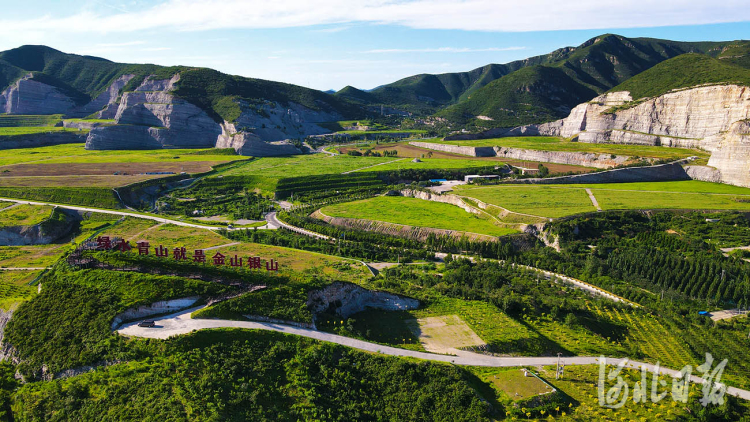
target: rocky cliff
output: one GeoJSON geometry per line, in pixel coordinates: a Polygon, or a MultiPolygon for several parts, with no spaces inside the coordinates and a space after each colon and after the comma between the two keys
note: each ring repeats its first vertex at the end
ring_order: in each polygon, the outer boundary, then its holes
{"type": "Polygon", "coordinates": [[[34,80],[33,75],[29,73],[5,89],[0,95],[0,112],[11,114],[64,114],[76,107],[76,102],[57,88],[34,80]]]}
{"type": "Polygon", "coordinates": [[[59,240],[68,235],[77,227],[81,217],[75,212],[59,209],[55,209],[50,217],[43,222],[35,225],[27,226],[12,226],[0,227],[0,246],[7,246],[34,245],[45,244],[49,244],[59,240]]]}
{"type": "Polygon", "coordinates": [[[748,120],[750,116],[750,87],[728,84],[701,86],[676,90],[657,97],[633,101],[628,92],[614,92],[605,94],[574,108],[568,117],[554,122],[486,132],[482,136],[544,135],[577,138],[579,142],[636,144],[703,149],[712,153],[707,166],[685,166],[686,174],[695,179],[750,187],[750,144],[748,120]]]}
{"type": "Polygon", "coordinates": [[[750,117],[750,88],[736,85],[712,85],[674,91],[654,98],[633,102],[628,92],[615,92],[602,95],[589,102],[576,106],[566,118],[554,122],[537,125],[530,125],[513,129],[506,134],[535,134],[568,137],[578,136],[579,142],[601,142],[658,145],[678,147],[696,147],[713,151],[714,143],[708,138],[728,130],[733,123],[750,117]]]}
{"type": "Polygon", "coordinates": [[[369,309],[389,310],[394,311],[415,309],[420,305],[418,300],[385,292],[368,290],[353,284],[340,282],[336,282],[324,288],[308,293],[307,305],[314,315],[324,312],[334,313],[346,318],[356,313],[369,309]]]}
{"type": "MultiPolygon", "coordinates": [[[[257,105],[238,100],[241,112],[235,122],[218,123],[203,110],[190,102],[175,96],[172,92],[181,79],[178,73],[169,79],[158,80],[148,77],[133,91],[122,94],[114,116],[117,126],[93,128],[86,142],[86,149],[143,149],[166,148],[234,148],[240,155],[259,156],[268,156],[300,154],[300,150],[286,139],[302,138],[308,135],[326,133],[325,129],[314,123],[342,118],[338,114],[312,110],[291,102],[285,107],[275,102],[265,102],[257,105]]],[[[99,114],[104,116],[112,114],[111,105],[99,114]]]]}

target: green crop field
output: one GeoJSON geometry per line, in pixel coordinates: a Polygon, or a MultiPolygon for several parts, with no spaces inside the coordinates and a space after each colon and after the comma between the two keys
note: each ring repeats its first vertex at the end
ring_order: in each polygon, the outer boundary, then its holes
{"type": "Polygon", "coordinates": [[[545,217],[560,217],[573,214],[596,211],[584,189],[578,188],[564,189],[555,187],[536,185],[500,185],[482,187],[460,186],[455,189],[457,194],[478,199],[484,202],[502,207],[514,212],[545,217]]]}
{"type": "MultiPolygon", "coordinates": [[[[83,130],[60,127],[33,126],[31,127],[0,127],[0,136],[8,136],[31,135],[43,133],[62,132],[81,132],[85,133],[89,131],[83,130]]],[[[0,143],[2,140],[0,138],[0,143]]]]}
{"type": "Polygon", "coordinates": [[[500,138],[464,141],[433,141],[437,143],[462,146],[479,147],[499,146],[524,149],[549,151],[580,152],[621,155],[656,158],[661,159],[677,159],[691,156],[708,157],[708,153],[700,150],[654,146],[611,144],[594,144],[570,141],[555,137],[510,137],[506,138],[500,138]]]}
{"type": "Polygon", "coordinates": [[[46,147],[0,150],[0,166],[12,164],[36,162],[43,162],[47,164],[64,163],[136,163],[206,161],[224,162],[238,160],[244,157],[231,156],[221,153],[221,150],[207,149],[173,149],[151,150],[128,150],[108,151],[86,150],[83,144],[66,144],[46,147]],[[217,155],[211,155],[215,150],[217,155]]]}
{"type": "Polygon", "coordinates": [[[62,114],[48,115],[16,115],[0,114],[0,128],[15,127],[30,127],[53,126],[62,120],[62,114]]]}
{"type": "MultiPolygon", "coordinates": [[[[342,155],[338,156],[329,156],[322,154],[302,155],[282,157],[264,157],[234,167],[230,170],[221,173],[225,175],[250,175],[277,178],[284,178],[315,175],[340,173],[360,169],[394,160],[390,157],[358,157],[342,155]]],[[[378,169],[383,166],[373,168],[378,169]]]]}
{"type": "Polygon", "coordinates": [[[365,219],[412,226],[436,228],[497,236],[501,236],[516,232],[516,230],[497,226],[486,220],[480,218],[453,205],[412,198],[396,197],[378,197],[369,199],[333,205],[324,207],[321,211],[328,216],[365,219]]]}
{"type": "Polygon", "coordinates": [[[407,169],[457,169],[494,166],[501,163],[489,162],[485,160],[481,160],[461,159],[462,158],[452,159],[428,158],[420,159],[421,162],[412,162],[412,158],[398,158],[388,157],[387,164],[379,165],[376,167],[359,170],[360,172],[371,171],[406,170],[407,169]]]}
{"type": "Polygon", "coordinates": [[[554,185],[503,185],[478,187],[466,185],[456,187],[456,194],[478,199],[490,204],[502,207],[514,212],[555,218],[574,214],[597,211],[584,189],[589,188],[603,210],[626,209],[697,209],[720,210],[750,210],[750,189],[745,188],[698,181],[680,181],[676,182],[657,182],[606,184],[554,185]]]}
{"type": "Polygon", "coordinates": [[[52,211],[52,207],[46,206],[36,206],[21,204],[0,211],[0,227],[23,226],[30,226],[38,224],[50,217],[52,211]]]}

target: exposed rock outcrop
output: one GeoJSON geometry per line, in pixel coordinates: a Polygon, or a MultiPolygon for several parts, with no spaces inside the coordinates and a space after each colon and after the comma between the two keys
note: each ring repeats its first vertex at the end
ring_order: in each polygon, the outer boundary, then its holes
{"type": "Polygon", "coordinates": [[[579,152],[547,151],[502,147],[473,147],[422,142],[410,142],[411,145],[427,149],[479,157],[502,157],[520,160],[575,165],[605,169],[626,164],[630,161],[631,157],[623,155],[600,154],[579,152]]]}
{"type": "MultiPolygon", "coordinates": [[[[325,129],[314,123],[319,122],[337,120],[342,117],[338,114],[312,110],[294,103],[284,106],[275,102],[256,104],[239,101],[241,113],[234,123],[225,122],[220,125],[202,109],[180,98],[174,96],[171,92],[179,81],[179,74],[175,74],[172,78],[159,80],[148,77],[132,92],[124,93],[113,116],[119,126],[102,127],[93,129],[86,142],[86,149],[143,149],[166,148],[234,148],[240,155],[267,156],[301,154],[300,150],[287,140],[291,138],[302,138],[309,135],[327,133],[325,129]]],[[[110,107],[101,113],[102,117],[112,113],[110,107]]]]}
{"type": "Polygon", "coordinates": [[[84,106],[66,114],[86,116],[96,113],[99,119],[113,119],[117,109],[116,102],[120,95],[120,92],[135,75],[130,74],[121,76],[111,83],[109,87],[90,102],[84,106]]]}
{"type": "Polygon", "coordinates": [[[515,128],[505,134],[546,135],[568,137],[578,136],[579,142],[615,142],[684,147],[698,147],[711,151],[715,146],[705,138],[728,130],[733,123],[750,117],[750,88],[736,85],[712,85],[674,91],[663,95],[634,103],[628,92],[618,92],[608,93],[575,107],[567,118],[554,122],[515,128]]]}
{"type": "Polygon", "coordinates": [[[640,167],[632,167],[603,171],[599,172],[556,177],[544,178],[514,179],[511,183],[520,184],[562,184],[585,183],[619,183],[642,182],[671,181],[692,180],[681,163],[670,163],[668,164],[640,167]]]}
{"type": "Polygon", "coordinates": [[[299,154],[303,152],[290,142],[285,140],[272,142],[266,142],[257,135],[249,132],[238,132],[233,124],[225,122],[221,125],[222,133],[218,138],[216,142],[216,148],[233,148],[239,155],[260,157],[299,154]]]}
{"type": "Polygon", "coordinates": [[[39,82],[33,79],[33,75],[29,73],[5,89],[0,95],[0,112],[11,114],[64,114],[76,107],[76,102],[57,88],[47,84],[39,82]]]}
{"type": "Polygon", "coordinates": [[[334,313],[345,318],[367,309],[377,309],[394,311],[415,309],[420,305],[418,300],[386,292],[372,291],[350,283],[336,282],[322,289],[309,292],[308,296],[307,305],[314,315],[325,312],[334,313]]]}
{"type": "Polygon", "coordinates": [[[740,186],[750,187],[750,121],[744,120],[735,123],[727,132],[715,137],[717,145],[708,162],[708,166],[715,168],[720,174],[720,178],[721,182],[740,186]]]}
{"type": "Polygon", "coordinates": [[[49,244],[58,240],[70,234],[77,225],[81,218],[76,212],[68,211],[64,211],[60,209],[55,209],[50,218],[41,223],[29,226],[12,226],[0,227],[0,246],[38,245],[43,244],[49,244]],[[61,218],[51,218],[57,216],[61,218]]]}
{"type": "Polygon", "coordinates": [[[151,304],[129,309],[115,316],[111,325],[112,330],[117,329],[122,323],[155,315],[164,314],[172,312],[176,312],[193,306],[200,298],[200,296],[191,296],[189,297],[160,301],[151,304]]]}

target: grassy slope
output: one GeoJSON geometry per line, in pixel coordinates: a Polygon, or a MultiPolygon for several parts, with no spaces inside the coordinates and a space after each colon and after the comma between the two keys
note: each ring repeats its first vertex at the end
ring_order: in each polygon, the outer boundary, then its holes
{"type": "Polygon", "coordinates": [[[515,230],[499,227],[485,220],[479,218],[453,205],[411,198],[395,197],[378,197],[376,198],[328,206],[321,209],[324,214],[335,217],[359,218],[422,227],[445,229],[500,236],[515,232],[515,230]]]}
{"type": "Polygon", "coordinates": [[[213,161],[222,162],[231,161],[244,158],[222,154],[203,154],[214,150],[169,149],[142,151],[133,150],[129,151],[102,151],[86,150],[82,144],[67,144],[45,147],[0,150],[0,166],[4,165],[37,162],[41,162],[49,164],[62,163],[116,163],[139,162],[164,162],[187,161],[213,161]]]}
{"type": "Polygon", "coordinates": [[[726,62],[726,61],[699,54],[684,54],[663,62],[646,71],[631,78],[611,89],[610,91],[629,91],[634,100],[646,97],[653,97],[661,95],[675,89],[690,87],[703,84],[734,83],[741,85],[750,85],[750,70],[726,62]]]}
{"type": "Polygon", "coordinates": [[[40,223],[50,217],[52,207],[42,206],[36,206],[21,204],[5,210],[0,211],[0,227],[21,226],[31,226],[40,223]]]}
{"type": "Polygon", "coordinates": [[[698,150],[678,148],[670,148],[640,145],[606,144],[594,144],[571,142],[556,137],[510,137],[506,138],[487,139],[470,141],[439,141],[435,143],[473,147],[498,146],[535,150],[550,151],[579,152],[622,155],[645,157],[676,159],[691,156],[709,156],[706,152],[698,150]]]}

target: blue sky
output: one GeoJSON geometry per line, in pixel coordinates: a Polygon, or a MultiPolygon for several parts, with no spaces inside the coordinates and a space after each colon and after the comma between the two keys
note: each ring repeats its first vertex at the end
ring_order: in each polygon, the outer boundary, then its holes
{"type": "Polygon", "coordinates": [[[3,13],[0,17],[0,51],[26,44],[43,44],[71,53],[97,55],[114,61],[171,65],[177,64],[210,67],[228,73],[293,83],[319,89],[339,89],[347,85],[367,89],[418,73],[439,73],[469,70],[490,63],[503,63],[545,53],[564,46],[574,46],[603,33],[615,33],[632,37],[642,36],[680,40],[729,40],[750,38],[750,9],[745,0],[578,0],[571,2],[540,0],[526,0],[522,3],[492,0],[213,0],[13,1],[3,0],[3,13]]]}

